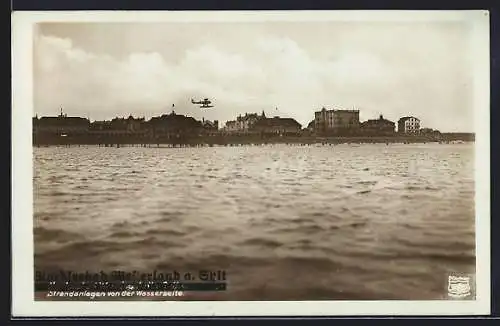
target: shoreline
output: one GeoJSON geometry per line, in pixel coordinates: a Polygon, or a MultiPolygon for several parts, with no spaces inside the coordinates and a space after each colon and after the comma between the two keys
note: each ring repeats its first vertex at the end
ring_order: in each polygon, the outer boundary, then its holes
{"type": "Polygon", "coordinates": [[[110,147],[159,147],[198,147],[229,146],[242,146],[249,145],[258,146],[274,144],[281,144],[305,146],[314,145],[363,144],[388,144],[443,143],[462,143],[476,142],[472,137],[443,137],[439,139],[435,138],[420,136],[409,136],[405,137],[401,136],[355,137],[330,137],[296,136],[274,137],[230,136],[214,136],[210,137],[188,138],[178,138],[140,139],[136,139],[125,137],[120,137],[104,139],[94,139],[86,137],[70,137],[66,138],[60,137],[48,139],[41,141],[33,141],[33,147],[68,146],[87,146],[110,147]]]}

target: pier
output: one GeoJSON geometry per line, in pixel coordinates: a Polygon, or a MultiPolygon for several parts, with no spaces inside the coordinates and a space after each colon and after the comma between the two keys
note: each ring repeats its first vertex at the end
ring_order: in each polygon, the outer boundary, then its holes
{"type": "Polygon", "coordinates": [[[474,137],[468,134],[454,134],[448,135],[444,134],[439,138],[435,137],[417,136],[405,136],[399,135],[378,137],[376,136],[359,136],[331,137],[292,135],[225,135],[203,136],[185,136],[177,138],[165,137],[133,137],[129,136],[123,137],[118,136],[112,137],[94,137],[91,135],[83,135],[68,135],[65,137],[59,137],[56,135],[38,135],[33,138],[33,146],[40,147],[38,146],[62,145],[67,146],[96,145],[99,147],[161,147],[169,147],[173,148],[182,147],[203,147],[278,144],[310,145],[314,144],[333,145],[348,143],[366,144],[375,143],[384,143],[388,144],[397,143],[407,144],[414,143],[428,143],[432,142],[441,143],[445,143],[455,141],[474,141],[474,137]]]}

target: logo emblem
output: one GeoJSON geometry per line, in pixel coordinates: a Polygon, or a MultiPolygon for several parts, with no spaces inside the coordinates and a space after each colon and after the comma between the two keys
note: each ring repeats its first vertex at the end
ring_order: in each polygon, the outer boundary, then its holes
{"type": "Polygon", "coordinates": [[[450,297],[457,298],[463,298],[471,295],[470,278],[471,277],[465,276],[449,276],[448,279],[448,294],[450,297]]]}

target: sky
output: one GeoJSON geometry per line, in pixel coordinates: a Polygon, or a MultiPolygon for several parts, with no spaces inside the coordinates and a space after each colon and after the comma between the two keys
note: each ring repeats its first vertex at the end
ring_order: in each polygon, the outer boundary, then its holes
{"type": "Polygon", "coordinates": [[[324,107],[331,109],[359,109],[361,121],[378,118],[380,114],[396,123],[400,117],[410,115],[420,118],[422,126],[449,132],[473,132],[473,67],[469,49],[470,26],[461,21],[381,22],[312,21],[300,22],[250,22],[82,23],[40,23],[35,26],[34,41],[34,114],[41,116],[57,116],[61,107],[68,116],[88,117],[92,121],[132,115],[149,118],[171,112],[173,104],[176,113],[189,115],[199,119],[219,120],[222,125],[240,114],[265,111],[266,115],[294,118],[305,127],[314,117],[314,112],[324,107]],[[213,109],[204,110],[189,102],[207,97],[216,104],[213,109]]]}

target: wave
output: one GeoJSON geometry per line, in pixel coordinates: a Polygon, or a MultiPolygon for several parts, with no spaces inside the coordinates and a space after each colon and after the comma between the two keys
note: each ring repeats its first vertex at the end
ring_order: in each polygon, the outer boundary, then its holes
{"type": "Polygon", "coordinates": [[[245,240],[239,243],[242,245],[258,246],[266,248],[275,248],[279,247],[283,245],[283,243],[275,240],[263,238],[251,238],[245,240]]]}

